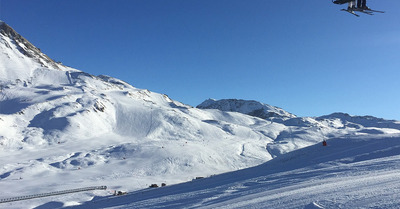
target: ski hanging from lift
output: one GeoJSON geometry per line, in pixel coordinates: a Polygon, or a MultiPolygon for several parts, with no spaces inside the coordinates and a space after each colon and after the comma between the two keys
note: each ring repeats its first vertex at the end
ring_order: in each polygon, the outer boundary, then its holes
{"type": "Polygon", "coordinates": [[[355,16],[359,17],[361,16],[357,14],[353,11],[355,10],[345,9],[341,9],[341,11],[344,11],[349,13],[355,16]]]}
{"type": "Polygon", "coordinates": [[[365,10],[361,9],[354,9],[356,10],[352,10],[355,11],[359,12],[369,15],[374,15],[372,11],[365,10]]]}
{"type": "Polygon", "coordinates": [[[364,9],[364,11],[373,12],[381,13],[385,13],[385,11],[374,10],[370,9],[364,9]]]}

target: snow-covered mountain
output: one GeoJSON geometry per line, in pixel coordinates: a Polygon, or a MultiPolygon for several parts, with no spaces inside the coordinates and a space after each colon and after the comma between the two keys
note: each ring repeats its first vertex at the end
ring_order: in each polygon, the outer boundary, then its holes
{"type": "MultiPolygon", "coordinates": [[[[106,185],[113,189],[119,189],[131,191],[147,187],[151,184],[165,182],[167,185],[187,181],[199,176],[208,176],[259,165],[289,152],[313,145],[329,138],[348,136],[386,136],[400,133],[400,122],[368,117],[356,117],[340,113],[316,118],[300,118],[279,108],[253,101],[235,100],[215,101],[209,100],[195,108],[171,99],[167,95],[136,88],[121,80],[107,76],[94,76],[78,70],[67,67],[50,59],[5,23],[1,22],[0,37],[0,188],[10,188],[2,192],[2,198],[95,185],[106,185]]],[[[67,206],[93,199],[93,192],[65,197],[54,197],[67,206]]],[[[40,199],[23,203],[25,207],[35,207],[55,199],[40,199]]],[[[21,208],[19,204],[0,204],[0,207],[13,208],[21,208]]]]}
{"type": "Polygon", "coordinates": [[[242,100],[234,99],[225,99],[219,100],[209,99],[204,101],[204,102],[197,106],[197,108],[204,109],[217,109],[223,111],[239,112],[245,114],[257,117],[264,119],[282,119],[295,118],[296,116],[280,108],[265,104],[255,101],[242,100]]]}
{"type": "Polygon", "coordinates": [[[39,68],[50,68],[59,70],[66,69],[66,67],[59,63],[57,63],[40,51],[40,50],[19,34],[12,28],[4,22],[0,20],[0,51],[1,49],[0,58],[0,77],[2,82],[10,80],[13,81],[17,80],[21,80],[27,81],[33,77],[35,73],[35,70],[39,68]]]}

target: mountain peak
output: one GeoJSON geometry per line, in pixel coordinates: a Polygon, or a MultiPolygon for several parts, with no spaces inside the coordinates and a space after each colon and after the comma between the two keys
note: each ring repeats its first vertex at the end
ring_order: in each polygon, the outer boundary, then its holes
{"type": "Polygon", "coordinates": [[[9,29],[13,30],[10,26],[5,23],[4,21],[0,20],[0,24],[1,28],[0,27],[1,32],[8,30],[11,30],[9,29]]]}
{"type": "Polygon", "coordinates": [[[42,53],[40,49],[36,47],[12,28],[3,21],[0,21],[0,51],[2,52],[0,55],[0,78],[8,80],[14,80],[18,79],[23,80],[29,79],[35,69],[40,68],[45,68],[59,70],[66,68],[61,64],[56,62],[43,53],[42,53]]]}
{"type": "Polygon", "coordinates": [[[204,101],[204,102],[197,106],[197,108],[204,109],[218,109],[222,111],[240,112],[241,113],[257,117],[264,119],[276,118],[280,118],[284,119],[297,117],[296,116],[280,108],[276,107],[256,101],[252,100],[232,99],[226,99],[218,100],[212,99],[208,99],[204,101]]]}
{"type": "Polygon", "coordinates": [[[11,27],[3,21],[0,21],[0,33],[5,36],[10,38],[18,40],[22,42],[28,42],[30,44],[28,41],[19,34],[11,27]]]}

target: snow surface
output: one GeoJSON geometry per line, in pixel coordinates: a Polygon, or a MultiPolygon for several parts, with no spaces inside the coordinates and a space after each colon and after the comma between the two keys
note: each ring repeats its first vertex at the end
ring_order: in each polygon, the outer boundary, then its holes
{"type": "Polygon", "coordinates": [[[82,204],[82,208],[101,207],[133,208],[132,201],[139,202],[135,207],[143,208],[216,207],[260,207],[270,201],[277,208],[304,207],[313,208],[346,205],[345,199],[359,201],[355,207],[364,204],[384,206],[382,202],[369,196],[376,195],[385,199],[390,207],[389,199],[395,194],[384,188],[397,189],[395,180],[398,161],[398,142],[400,131],[400,122],[370,117],[352,116],[342,113],[314,118],[299,118],[279,108],[251,101],[237,100],[227,100],[224,105],[232,107],[240,103],[242,107],[235,110],[205,109],[194,108],[171,99],[166,95],[136,88],[118,79],[107,76],[95,76],[55,63],[9,27],[5,28],[3,23],[0,33],[0,185],[2,192],[0,199],[4,198],[92,186],[106,185],[110,190],[90,192],[0,204],[0,208],[57,208],[82,204]],[[264,118],[252,116],[250,107],[257,107],[252,111],[269,107],[285,116],[264,118]],[[352,187],[348,196],[344,197],[346,184],[335,185],[337,180],[348,182],[359,182],[352,187]],[[129,196],[118,198],[108,196],[115,190],[129,191],[129,196]],[[189,183],[155,189],[146,189],[151,185],[164,183],[171,185],[189,181],[189,183]],[[367,163],[358,170],[346,167],[352,160],[357,159],[354,163],[367,163]],[[376,189],[355,177],[375,180],[376,189]],[[320,141],[328,139],[329,146],[321,150],[320,141]],[[327,192],[320,198],[316,198],[319,190],[327,192]],[[330,180],[325,188],[322,176],[330,180]],[[193,181],[197,177],[211,177],[193,181]],[[338,199],[328,198],[329,193],[338,199]],[[363,203],[367,199],[372,201],[363,203]]]}
{"type": "Polygon", "coordinates": [[[79,206],[69,207],[68,208],[180,208],[280,208],[284,209],[297,208],[311,209],[316,208],[399,208],[400,176],[400,139],[398,134],[384,137],[368,137],[362,136],[343,138],[336,138],[328,140],[328,146],[324,147],[320,144],[301,149],[279,157],[259,166],[172,186],[162,188],[141,190],[122,197],[116,197],[96,198],[79,206]]]}

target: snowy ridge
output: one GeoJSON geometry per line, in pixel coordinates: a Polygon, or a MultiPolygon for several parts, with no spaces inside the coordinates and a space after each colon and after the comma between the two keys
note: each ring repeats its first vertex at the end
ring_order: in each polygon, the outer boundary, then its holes
{"type": "Polygon", "coordinates": [[[354,124],[354,125],[358,124],[365,127],[389,128],[400,129],[400,123],[399,121],[391,120],[386,120],[381,118],[377,118],[372,116],[352,116],[348,114],[344,113],[335,113],[325,116],[315,118],[319,121],[330,120],[330,121],[335,120],[340,120],[340,123],[345,124],[354,124]]]}
{"type": "MultiPolygon", "coordinates": [[[[253,101],[235,100],[216,101],[208,100],[195,108],[174,100],[165,95],[134,87],[124,81],[104,75],[96,76],[63,66],[50,60],[8,26],[1,31],[0,54],[0,186],[6,189],[0,199],[21,196],[95,185],[106,185],[110,188],[131,191],[145,188],[154,183],[169,185],[189,181],[196,177],[205,177],[226,172],[257,166],[273,159],[285,159],[293,151],[318,144],[324,139],[362,137],[374,139],[386,138],[400,134],[400,122],[368,117],[349,116],[341,113],[316,118],[306,117],[298,117],[279,108],[253,101]]],[[[104,192],[36,200],[22,203],[0,205],[5,208],[33,208],[53,201],[58,202],[58,207],[78,204],[93,199],[94,195],[107,196],[104,192]]]]}
{"type": "Polygon", "coordinates": [[[217,100],[209,99],[204,101],[204,102],[197,106],[197,108],[204,109],[217,109],[223,111],[227,111],[238,112],[249,115],[257,117],[264,119],[271,119],[275,118],[282,119],[295,118],[296,116],[280,108],[265,104],[256,101],[250,100],[227,99],[217,100]]]}
{"type": "Polygon", "coordinates": [[[47,68],[61,70],[69,69],[68,68],[59,63],[57,63],[40,51],[40,50],[19,34],[12,28],[2,21],[0,24],[0,77],[2,82],[7,81],[13,81],[17,80],[22,81],[27,81],[32,75],[36,69],[41,68],[47,68]]]}

